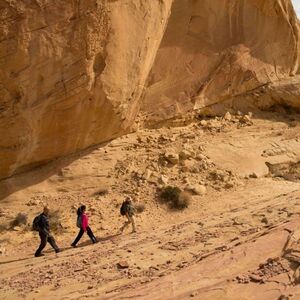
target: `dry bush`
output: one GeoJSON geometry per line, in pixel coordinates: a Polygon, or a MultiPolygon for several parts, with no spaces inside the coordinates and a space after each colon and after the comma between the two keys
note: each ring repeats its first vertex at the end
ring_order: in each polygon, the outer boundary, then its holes
{"type": "Polygon", "coordinates": [[[139,203],[135,205],[136,212],[138,213],[142,213],[145,209],[145,204],[143,203],[139,203]]]}
{"type": "Polygon", "coordinates": [[[28,218],[27,214],[23,213],[18,213],[16,217],[10,222],[10,227],[13,228],[17,226],[26,225],[28,220],[28,218]]]}
{"type": "Polygon", "coordinates": [[[4,224],[0,224],[0,233],[7,231],[7,226],[4,224]]]}
{"type": "Polygon", "coordinates": [[[61,221],[61,214],[59,210],[54,210],[56,211],[50,212],[49,216],[49,220],[50,230],[57,233],[60,232],[62,232],[63,227],[61,221]]]}
{"type": "Polygon", "coordinates": [[[91,194],[93,195],[91,196],[104,196],[108,194],[109,192],[110,191],[106,188],[100,188],[91,194]]]}
{"type": "Polygon", "coordinates": [[[171,186],[167,186],[162,189],[159,196],[161,202],[166,203],[171,209],[182,210],[188,207],[191,201],[191,195],[186,192],[181,191],[181,189],[177,187],[171,186]]]}
{"type": "Polygon", "coordinates": [[[192,197],[191,197],[190,193],[186,192],[181,192],[176,202],[173,203],[173,208],[180,210],[187,208],[190,205],[192,197]]]}

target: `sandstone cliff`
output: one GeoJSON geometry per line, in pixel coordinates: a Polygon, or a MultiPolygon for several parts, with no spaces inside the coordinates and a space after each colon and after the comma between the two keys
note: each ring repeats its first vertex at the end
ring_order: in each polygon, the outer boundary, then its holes
{"type": "Polygon", "coordinates": [[[282,0],[204,0],[200,1],[174,0],[170,17],[166,31],[160,47],[157,53],[154,65],[149,76],[143,108],[147,113],[147,119],[152,122],[183,113],[193,108],[200,108],[224,101],[270,82],[276,81],[297,73],[299,66],[299,29],[296,16],[290,1],[282,0]],[[157,110],[157,106],[164,109],[157,110]]]}
{"type": "MultiPolygon", "coordinates": [[[[121,1],[103,0],[71,0],[65,1],[35,0],[0,0],[0,178],[6,177],[52,159],[98,143],[106,141],[131,130],[139,111],[150,123],[226,100],[267,83],[297,74],[299,62],[299,31],[296,17],[289,0],[125,0],[121,1]]],[[[300,106],[296,100],[295,106],[300,106]]]]}

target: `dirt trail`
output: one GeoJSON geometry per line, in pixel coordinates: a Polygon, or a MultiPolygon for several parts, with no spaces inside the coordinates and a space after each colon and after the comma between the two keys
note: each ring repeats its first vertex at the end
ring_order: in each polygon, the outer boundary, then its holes
{"type": "Polygon", "coordinates": [[[203,121],[196,120],[188,126],[165,129],[146,130],[116,140],[102,147],[93,149],[76,158],[66,158],[46,167],[1,183],[1,187],[14,186],[15,190],[2,199],[6,207],[1,211],[7,223],[16,211],[25,211],[30,217],[40,210],[41,205],[46,202],[62,211],[61,217],[64,233],[55,235],[63,251],[56,255],[48,247],[44,258],[32,258],[38,238],[23,226],[3,233],[1,245],[5,250],[0,260],[0,294],[2,299],[185,299],[277,299],[282,295],[289,295],[290,299],[300,299],[300,291],[293,276],[298,266],[284,258],[283,249],[290,233],[299,228],[300,202],[300,184],[297,178],[297,169],[289,168],[298,156],[299,127],[291,124],[288,115],[285,120],[274,114],[250,122],[245,126],[240,126],[242,117],[236,117],[236,121],[226,121],[222,118],[203,121]],[[206,195],[193,195],[191,205],[182,212],[171,211],[156,200],[157,190],[161,184],[161,173],[169,183],[180,187],[202,185],[206,187],[206,195]],[[87,204],[91,220],[91,225],[98,236],[100,242],[92,246],[85,236],[77,250],[69,247],[77,231],[73,218],[76,206],[83,201],[87,204]],[[138,234],[118,234],[118,230],[124,220],[119,217],[119,205],[125,193],[132,195],[138,203],[145,203],[145,211],[137,216],[138,234]],[[165,164],[166,153],[184,151],[191,154],[190,158],[172,165],[165,164]],[[260,173],[265,160],[285,173],[295,175],[291,177],[260,173]],[[249,165],[249,149],[256,149],[257,157],[249,165]],[[220,160],[221,143],[231,149],[220,160]],[[24,181],[29,175],[36,184],[25,187],[24,181]],[[38,181],[38,176],[53,172],[47,179],[38,181]],[[282,155],[289,157],[290,161],[282,161],[282,155]]]}

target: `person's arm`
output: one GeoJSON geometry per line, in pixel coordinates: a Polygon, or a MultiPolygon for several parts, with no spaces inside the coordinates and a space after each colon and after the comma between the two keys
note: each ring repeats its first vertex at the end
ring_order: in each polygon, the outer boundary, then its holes
{"type": "Polygon", "coordinates": [[[49,234],[50,229],[49,222],[47,218],[48,217],[46,217],[43,215],[42,214],[41,221],[41,230],[45,235],[49,235],[50,233],[49,234]]]}
{"type": "Polygon", "coordinates": [[[88,224],[88,218],[86,214],[83,214],[82,217],[82,228],[85,232],[87,230],[88,224]]]}

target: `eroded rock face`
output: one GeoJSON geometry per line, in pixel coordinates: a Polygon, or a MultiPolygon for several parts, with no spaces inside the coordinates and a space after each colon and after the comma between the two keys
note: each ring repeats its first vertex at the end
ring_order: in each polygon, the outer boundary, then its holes
{"type": "Polygon", "coordinates": [[[195,108],[204,107],[250,90],[267,82],[281,79],[297,72],[299,37],[296,17],[289,0],[147,0],[99,1],[0,0],[0,178],[6,177],[52,159],[113,138],[131,130],[141,106],[143,115],[152,123],[195,108]]]}
{"type": "Polygon", "coordinates": [[[194,108],[203,108],[229,99],[269,82],[275,81],[296,73],[299,66],[299,31],[296,17],[291,4],[289,0],[204,0],[200,1],[180,0],[174,0],[169,22],[148,81],[148,86],[143,109],[150,112],[148,122],[154,122],[180,114],[194,108]],[[156,110],[157,106],[163,109],[156,110]]]}
{"type": "Polygon", "coordinates": [[[170,11],[171,0],[161,1],[128,0],[122,1],[102,1],[88,0],[82,1],[18,0],[12,1],[0,0],[0,146],[0,178],[8,176],[25,168],[87,147],[93,144],[109,140],[130,130],[136,114],[141,93],[159,46],[170,11]]]}

